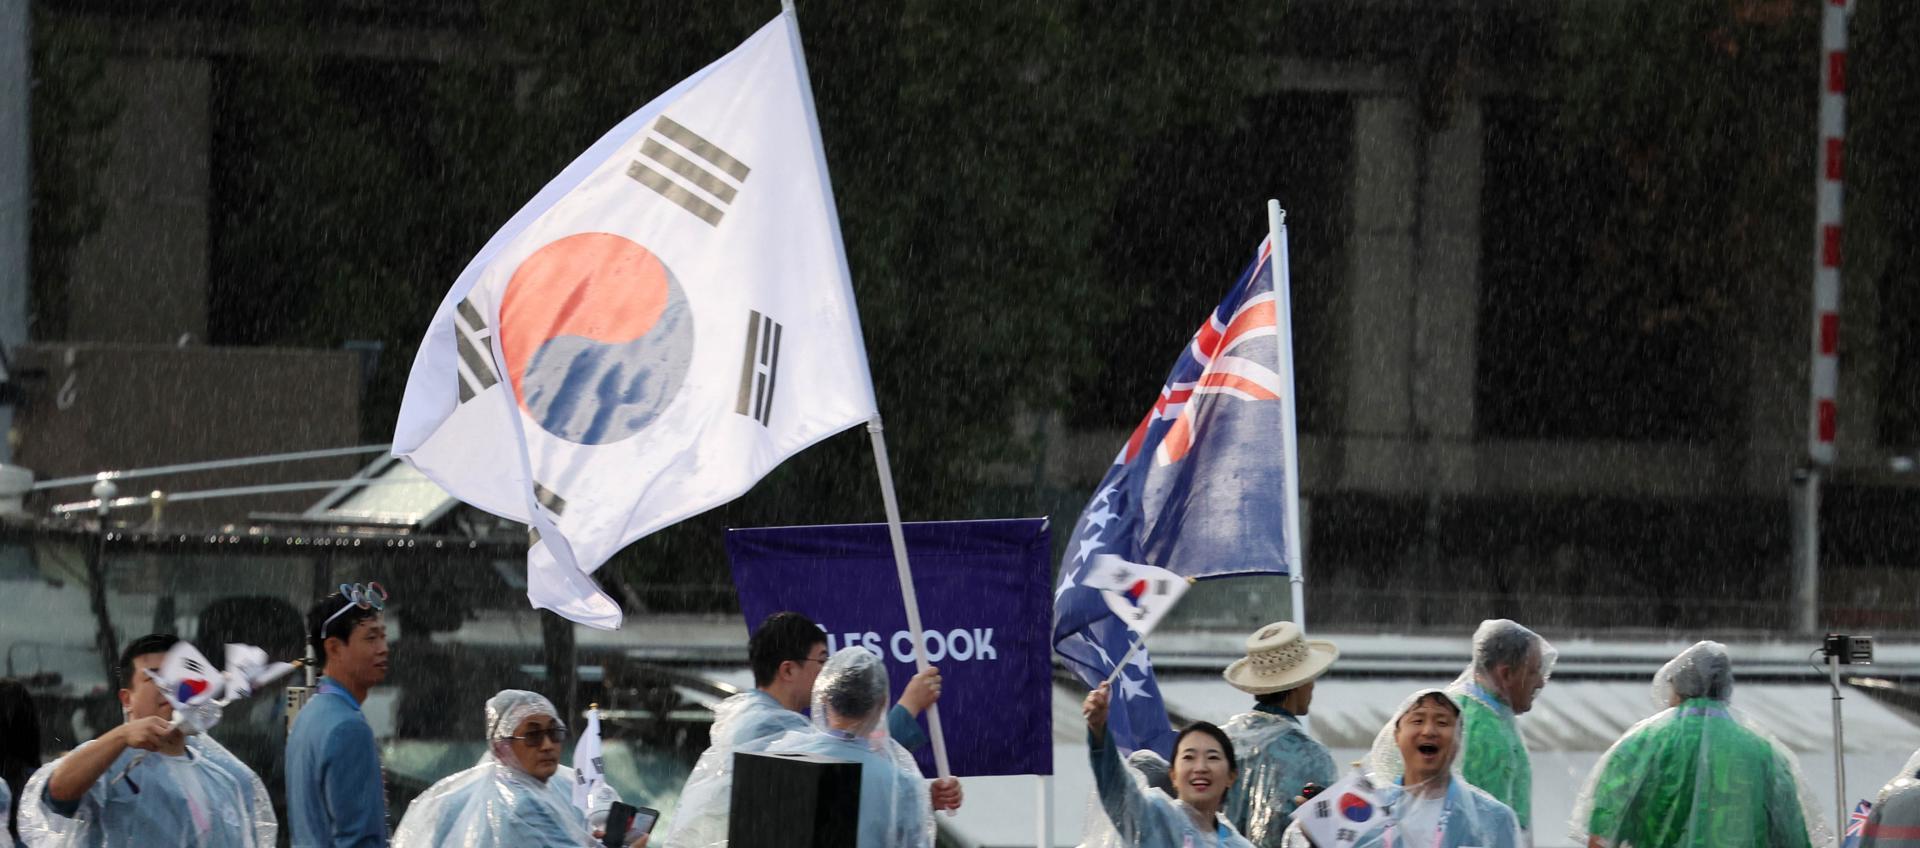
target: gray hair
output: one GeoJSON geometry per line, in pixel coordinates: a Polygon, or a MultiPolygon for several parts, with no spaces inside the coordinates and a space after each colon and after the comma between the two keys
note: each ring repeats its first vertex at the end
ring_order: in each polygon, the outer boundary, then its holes
{"type": "Polygon", "coordinates": [[[1705,698],[1724,702],[1730,700],[1734,685],[1730,655],[1723,644],[1712,641],[1701,641],[1685,650],[1664,666],[1656,675],[1654,684],[1656,703],[1665,708],[1673,697],[1683,700],[1705,698]]]}
{"type": "Polygon", "coordinates": [[[1474,655],[1473,666],[1476,671],[1489,674],[1503,666],[1522,667],[1536,646],[1544,648],[1544,640],[1531,630],[1510,619],[1485,620],[1475,632],[1473,640],[1474,655]]]}
{"type": "Polygon", "coordinates": [[[856,735],[863,735],[873,727],[882,724],[887,707],[889,684],[886,668],[878,656],[865,648],[850,645],[833,654],[824,666],[816,681],[813,696],[816,724],[826,719],[825,712],[830,712],[843,720],[856,723],[866,728],[856,735]]]}

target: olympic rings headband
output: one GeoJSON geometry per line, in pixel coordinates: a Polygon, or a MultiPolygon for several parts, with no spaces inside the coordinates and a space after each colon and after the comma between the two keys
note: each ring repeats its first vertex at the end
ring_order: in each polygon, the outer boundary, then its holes
{"type": "Polygon", "coordinates": [[[382,611],[389,596],[388,591],[377,582],[370,581],[366,583],[339,584],[340,593],[348,602],[324,621],[318,630],[317,635],[324,639],[324,633],[333,620],[338,618],[349,610],[357,608],[365,610],[382,611]]]}

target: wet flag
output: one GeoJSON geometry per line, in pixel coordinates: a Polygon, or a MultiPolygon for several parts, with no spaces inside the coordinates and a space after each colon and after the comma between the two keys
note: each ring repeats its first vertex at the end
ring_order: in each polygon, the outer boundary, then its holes
{"type": "MultiPolygon", "coordinates": [[[[1052,774],[1052,666],[1048,639],[1051,539],[1046,518],[904,522],[900,532],[915,564],[928,660],[941,671],[944,732],[956,743],[950,751],[953,776],[1052,774]]],[[[774,612],[791,610],[807,616],[823,629],[829,652],[858,645],[880,656],[887,667],[892,698],[896,700],[916,671],[913,637],[898,592],[893,550],[886,523],[731,529],[726,533],[726,546],[741,610],[750,632],[774,612]]],[[[930,748],[922,748],[914,755],[928,776],[937,773],[930,748]]]]}
{"type": "Polygon", "coordinates": [[[642,536],[740,496],[784,458],[875,415],[875,404],[822,147],[793,16],[784,13],[728,54],[632,114],[571,163],[492,237],[457,279],[430,323],[409,377],[393,450],[462,501],[530,527],[528,596],[533,605],[601,629],[618,628],[622,612],[589,576],[616,551],[642,536]]]}
{"type": "Polygon", "coordinates": [[[1189,580],[1164,569],[1129,562],[1114,555],[1095,555],[1091,567],[1081,581],[1083,585],[1100,590],[1109,609],[1142,638],[1149,634],[1187,591],[1189,580]]]}
{"type": "Polygon", "coordinates": [[[1862,841],[1867,823],[1871,815],[1873,803],[1861,799],[1851,813],[1843,835],[1842,848],[1856,848],[1862,841]]]}
{"type": "Polygon", "coordinates": [[[595,790],[604,785],[604,765],[602,755],[602,742],[599,712],[596,706],[588,710],[584,727],[575,746],[572,763],[577,779],[574,792],[574,803],[591,817],[592,811],[592,797],[595,790]]]}
{"type": "Polygon", "coordinates": [[[1309,801],[1294,810],[1290,815],[1314,845],[1332,848],[1355,845],[1374,831],[1385,827],[1390,817],[1390,811],[1381,805],[1371,785],[1357,770],[1337,783],[1325,789],[1309,801]]]}
{"type": "MultiPolygon", "coordinates": [[[[1055,651],[1090,689],[1109,677],[1131,646],[1130,629],[1090,582],[1096,558],[1103,554],[1194,578],[1287,571],[1285,470],[1280,438],[1284,428],[1281,369],[1292,368],[1280,338],[1270,239],[1262,241],[1253,261],[1179,355],[1160,394],[1119,453],[1074,527],[1060,571],[1053,632],[1055,651]]],[[[1141,648],[1117,678],[1109,723],[1118,745],[1131,751],[1149,747],[1169,757],[1174,739],[1146,649],[1141,648]]]]}

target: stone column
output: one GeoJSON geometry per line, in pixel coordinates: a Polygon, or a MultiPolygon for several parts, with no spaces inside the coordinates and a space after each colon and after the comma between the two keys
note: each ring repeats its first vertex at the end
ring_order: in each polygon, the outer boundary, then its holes
{"type": "Polygon", "coordinates": [[[99,230],[77,247],[73,267],[69,340],[172,344],[186,336],[204,342],[207,325],[207,279],[209,264],[211,123],[210,118],[211,75],[209,62],[199,59],[121,57],[109,61],[106,83],[122,100],[101,188],[106,210],[99,230]]]}

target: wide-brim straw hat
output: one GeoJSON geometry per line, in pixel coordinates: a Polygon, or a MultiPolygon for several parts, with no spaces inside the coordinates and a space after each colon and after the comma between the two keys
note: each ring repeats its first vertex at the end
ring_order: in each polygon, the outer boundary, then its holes
{"type": "Polygon", "coordinates": [[[1331,641],[1304,639],[1299,628],[1292,622],[1282,621],[1263,626],[1246,640],[1246,656],[1230,664],[1223,673],[1225,680],[1236,688],[1253,695],[1264,695],[1296,688],[1321,676],[1340,655],[1337,646],[1331,641]]]}

